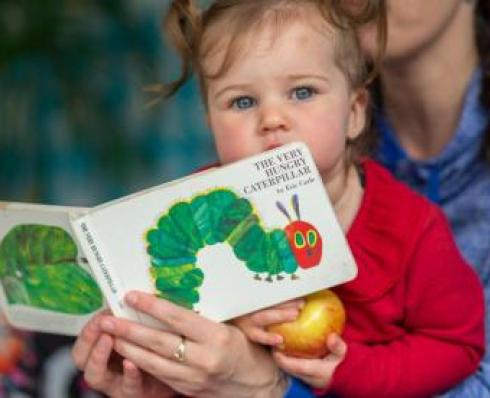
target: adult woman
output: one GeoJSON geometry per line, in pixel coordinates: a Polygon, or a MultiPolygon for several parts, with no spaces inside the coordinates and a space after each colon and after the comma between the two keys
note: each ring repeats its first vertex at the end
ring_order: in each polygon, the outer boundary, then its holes
{"type": "MultiPolygon", "coordinates": [[[[140,329],[127,327],[123,324],[112,325],[102,321],[101,325],[104,331],[110,333],[117,328],[117,336],[128,337],[132,341],[152,347],[155,353],[142,366],[156,376],[160,374],[173,388],[185,393],[203,396],[278,396],[285,392],[285,382],[271,361],[267,353],[247,342],[239,332],[231,326],[207,323],[193,314],[180,311],[169,303],[158,302],[146,295],[132,296],[139,300],[136,308],[156,317],[164,317],[170,328],[189,337],[187,343],[178,337],[169,333],[163,341],[157,334],[145,332],[144,338],[140,329]],[[171,353],[180,362],[185,361],[203,365],[200,370],[177,366],[171,358],[171,353]]],[[[113,381],[121,375],[106,371],[107,361],[114,343],[111,337],[103,334],[96,344],[91,356],[86,356],[101,333],[97,322],[93,322],[90,327],[86,328],[73,353],[80,367],[86,369],[86,376],[95,386],[114,396],[131,396],[141,385],[141,375],[130,361],[123,361],[123,374],[130,377],[121,378],[121,384],[113,381]]],[[[451,21],[455,15],[468,15],[468,9],[472,15],[473,7],[450,2],[442,22],[451,21]]],[[[149,387],[147,391],[157,391],[163,394],[163,386],[148,376],[144,381],[149,387]]],[[[130,357],[136,357],[139,349],[136,345],[132,349],[130,357]]],[[[300,393],[293,393],[289,395],[298,397],[300,393]]]]}
{"type": "MultiPolygon", "coordinates": [[[[377,158],[400,179],[442,206],[451,224],[458,246],[469,263],[473,265],[484,285],[488,304],[490,287],[490,136],[490,7],[489,1],[461,0],[415,0],[410,2],[388,1],[388,45],[377,88],[378,100],[375,120],[380,132],[380,140],[377,150],[377,158]]],[[[449,392],[446,396],[490,396],[490,354],[488,353],[490,314],[487,314],[487,354],[474,375],[449,392]]],[[[373,32],[366,31],[363,42],[368,54],[374,50],[373,32]]]]}

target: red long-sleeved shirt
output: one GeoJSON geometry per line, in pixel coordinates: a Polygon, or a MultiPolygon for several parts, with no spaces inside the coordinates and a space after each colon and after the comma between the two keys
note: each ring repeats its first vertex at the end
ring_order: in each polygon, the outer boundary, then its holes
{"type": "Polygon", "coordinates": [[[438,208],[391,177],[387,171],[373,161],[364,161],[363,166],[365,177],[365,190],[362,204],[347,237],[360,271],[356,279],[334,289],[346,305],[347,321],[343,337],[348,344],[347,356],[335,371],[331,385],[324,391],[316,391],[317,396],[327,392],[346,397],[430,397],[455,385],[475,370],[484,351],[484,305],[481,285],[476,275],[459,254],[444,216],[438,208]]]}

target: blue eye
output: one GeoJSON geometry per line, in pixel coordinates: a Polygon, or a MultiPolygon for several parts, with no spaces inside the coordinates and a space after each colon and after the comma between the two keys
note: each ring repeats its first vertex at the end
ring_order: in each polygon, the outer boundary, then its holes
{"type": "Polygon", "coordinates": [[[243,110],[243,109],[247,109],[255,105],[256,101],[251,97],[247,96],[242,96],[236,98],[231,101],[231,105],[236,108],[243,110]]]}
{"type": "Polygon", "coordinates": [[[305,100],[310,98],[314,95],[315,91],[312,87],[298,87],[294,89],[293,90],[292,95],[293,99],[300,100],[305,100]]]}

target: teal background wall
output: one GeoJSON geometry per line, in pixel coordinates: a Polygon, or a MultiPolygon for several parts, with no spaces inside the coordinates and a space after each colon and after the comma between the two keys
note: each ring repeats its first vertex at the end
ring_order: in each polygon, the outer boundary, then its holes
{"type": "MultiPolygon", "coordinates": [[[[148,109],[147,104],[154,98],[143,91],[145,85],[168,81],[176,76],[179,65],[176,58],[163,43],[159,26],[168,0],[0,0],[0,201],[24,201],[66,205],[90,206],[185,175],[216,158],[212,141],[204,122],[203,110],[195,81],[191,81],[172,99],[148,109]]],[[[8,374],[0,375],[0,396],[63,398],[93,398],[99,396],[87,388],[71,360],[71,339],[52,335],[22,333],[11,330],[0,323],[0,344],[11,332],[21,337],[26,345],[26,351],[17,367],[8,374]]]]}
{"type": "Polygon", "coordinates": [[[30,201],[72,205],[92,205],[184,175],[215,158],[210,135],[204,123],[203,112],[195,81],[190,82],[172,99],[150,108],[146,106],[153,97],[142,90],[145,85],[169,80],[176,76],[179,62],[164,44],[160,30],[161,17],[168,1],[134,0],[113,1],[101,0],[68,1],[0,0],[0,200],[30,201]]]}

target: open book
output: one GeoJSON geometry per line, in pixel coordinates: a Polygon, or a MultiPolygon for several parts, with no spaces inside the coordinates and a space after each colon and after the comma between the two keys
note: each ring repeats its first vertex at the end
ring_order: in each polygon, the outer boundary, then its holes
{"type": "Polygon", "coordinates": [[[19,203],[0,203],[0,304],[8,322],[15,327],[43,332],[76,335],[88,319],[96,312],[104,307],[103,295],[91,273],[88,263],[70,226],[70,217],[77,217],[87,210],[82,208],[19,203]]]}
{"type": "MultiPolygon", "coordinates": [[[[150,324],[155,323],[125,305],[124,296],[129,290],[139,290],[151,293],[193,310],[216,321],[222,321],[293,298],[348,281],[355,277],[357,268],[342,231],[338,223],[311,155],[303,143],[294,143],[230,164],[145,190],[83,211],[69,211],[73,235],[77,240],[107,303],[115,315],[150,324]]],[[[25,213],[24,223],[34,223],[33,214],[25,213]]],[[[77,285],[67,282],[74,292],[79,290],[77,285]]],[[[76,261],[83,269],[85,261],[76,261]]],[[[0,239],[6,239],[3,232],[0,239]]]]}

